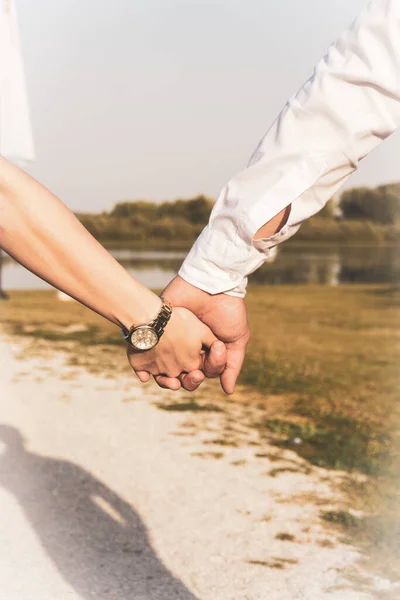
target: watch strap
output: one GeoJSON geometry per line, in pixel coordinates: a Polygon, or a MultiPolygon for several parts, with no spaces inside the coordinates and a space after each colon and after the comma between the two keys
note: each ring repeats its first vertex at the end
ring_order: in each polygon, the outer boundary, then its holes
{"type": "MultiPolygon", "coordinates": [[[[172,305],[164,298],[161,295],[162,305],[157,316],[153,320],[146,324],[154,329],[157,335],[159,339],[163,334],[166,326],[170,319],[172,312],[172,305]]],[[[128,329],[123,328],[121,331],[122,338],[129,343],[131,334],[135,328],[142,326],[140,325],[134,325],[128,329]]]]}
{"type": "Polygon", "coordinates": [[[160,297],[162,301],[162,305],[160,310],[158,314],[149,324],[150,326],[154,328],[159,338],[161,337],[164,332],[166,326],[170,319],[172,312],[172,307],[170,303],[162,297],[160,297]]]}

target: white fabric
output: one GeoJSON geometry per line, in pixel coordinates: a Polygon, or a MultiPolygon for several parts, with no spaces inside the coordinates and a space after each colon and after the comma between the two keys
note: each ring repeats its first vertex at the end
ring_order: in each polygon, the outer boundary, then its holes
{"type": "Polygon", "coordinates": [[[14,161],[34,160],[33,140],[29,115],[22,59],[20,49],[16,14],[13,0],[0,0],[0,154],[14,161]]]}
{"type": "Polygon", "coordinates": [[[256,149],[247,168],[228,182],[222,191],[213,210],[209,224],[199,237],[182,266],[179,274],[191,284],[213,294],[223,292],[243,297],[248,275],[264,262],[272,248],[294,234],[302,222],[320,210],[357,167],[358,162],[394,131],[400,123],[400,0],[373,0],[352,25],[329,49],[327,54],[317,65],[311,78],[288,103],[256,149]],[[291,211],[288,222],[278,234],[268,239],[254,241],[253,237],[258,229],[291,203],[291,211]]]}

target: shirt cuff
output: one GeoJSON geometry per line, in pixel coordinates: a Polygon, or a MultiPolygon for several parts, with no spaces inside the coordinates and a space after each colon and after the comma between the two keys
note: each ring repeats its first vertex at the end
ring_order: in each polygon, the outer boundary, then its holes
{"type": "Polygon", "coordinates": [[[270,238],[254,241],[253,236],[262,225],[268,222],[284,208],[290,204],[301,202],[302,209],[300,213],[304,212],[302,197],[315,183],[326,169],[327,163],[325,156],[318,153],[312,153],[305,158],[295,163],[292,168],[281,174],[259,165],[253,166],[228,183],[214,209],[209,224],[198,238],[185,260],[179,273],[181,277],[193,285],[211,294],[222,293],[244,297],[247,277],[267,260],[273,247],[292,236],[299,228],[299,213],[293,206],[287,224],[276,234],[270,238]],[[272,173],[277,180],[273,183],[269,182],[272,173]]]}
{"type": "Polygon", "coordinates": [[[204,229],[187,256],[178,274],[189,283],[211,294],[215,294],[225,292],[238,297],[244,297],[247,280],[247,275],[257,269],[266,259],[271,250],[261,252],[238,236],[230,240],[222,237],[209,225],[204,229]]]}
{"type": "Polygon", "coordinates": [[[288,221],[279,232],[269,237],[253,240],[252,247],[238,237],[228,243],[208,226],[203,231],[188,254],[178,274],[189,283],[211,294],[224,293],[228,295],[243,298],[245,297],[248,280],[247,276],[266,262],[272,262],[276,257],[278,245],[293,236],[299,229],[301,225],[292,223],[295,217],[294,211],[289,217],[288,221]]]}
{"type": "Polygon", "coordinates": [[[258,251],[263,253],[267,256],[268,250],[271,254],[271,250],[275,250],[278,245],[283,242],[287,240],[291,237],[297,232],[300,227],[300,224],[294,224],[290,223],[291,219],[289,217],[287,224],[282,227],[280,231],[273,235],[267,238],[262,238],[253,240],[253,245],[258,251]]]}
{"type": "MultiPolygon", "coordinates": [[[[253,241],[253,247],[263,255],[263,263],[269,263],[275,261],[278,251],[278,245],[293,236],[297,232],[301,225],[292,225],[288,223],[279,231],[275,234],[267,238],[261,238],[253,241]]],[[[246,288],[248,280],[247,277],[235,288],[224,293],[228,295],[239,297],[244,297],[246,293],[246,288]]]]}

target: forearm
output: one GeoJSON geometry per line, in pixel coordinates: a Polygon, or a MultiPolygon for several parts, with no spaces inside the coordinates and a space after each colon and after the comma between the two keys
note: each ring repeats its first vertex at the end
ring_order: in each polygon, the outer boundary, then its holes
{"type": "Polygon", "coordinates": [[[135,322],[144,322],[156,314],[160,303],[156,295],[134,280],[118,262],[97,242],[81,224],[72,212],[49,191],[25,173],[4,159],[0,158],[0,246],[24,266],[43,279],[109,320],[119,325],[129,326],[135,322]]]}
{"type": "Polygon", "coordinates": [[[291,206],[288,206],[282,210],[270,220],[261,227],[258,230],[254,235],[255,240],[267,238],[276,234],[287,222],[290,214],[291,206]]]}

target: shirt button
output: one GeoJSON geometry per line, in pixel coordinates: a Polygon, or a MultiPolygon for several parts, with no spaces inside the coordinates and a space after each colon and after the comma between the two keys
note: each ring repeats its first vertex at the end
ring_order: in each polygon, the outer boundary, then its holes
{"type": "Polygon", "coordinates": [[[237,274],[233,272],[232,271],[229,275],[229,277],[232,281],[236,281],[238,280],[240,276],[237,274]]]}

